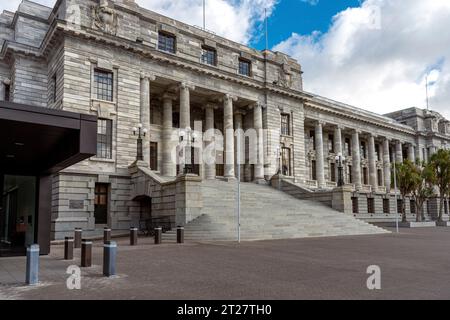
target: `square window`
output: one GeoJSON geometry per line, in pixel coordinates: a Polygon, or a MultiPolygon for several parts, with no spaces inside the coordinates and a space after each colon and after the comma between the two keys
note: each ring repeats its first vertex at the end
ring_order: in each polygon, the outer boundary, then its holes
{"type": "Polygon", "coordinates": [[[99,100],[109,101],[113,102],[113,73],[111,72],[103,71],[95,68],[94,73],[94,87],[96,94],[96,98],[99,100]]]}
{"type": "Polygon", "coordinates": [[[202,50],[202,63],[214,66],[216,66],[217,62],[217,55],[216,50],[208,47],[203,47],[202,50]]]}
{"type": "Polygon", "coordinates": [[[248,60],[240,59],[239,60],[239,74],[246,76],[250,76],[251,74],[251,64],[248,60]]]}
{"type": "Polygon", "coordinates": [[[158,41],[158,49],[162,51],[163,51],[175,54],[176,50],[176,36],[165,33],[160,32],[159,34],[158,41]]]}

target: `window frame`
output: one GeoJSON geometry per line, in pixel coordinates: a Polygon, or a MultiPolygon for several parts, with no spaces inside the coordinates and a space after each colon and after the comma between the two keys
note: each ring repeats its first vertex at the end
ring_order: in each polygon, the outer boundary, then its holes
{"type": "Polygon", "coordinates": [[[243,76],[250,77],[252,76],[252,63],[250,60],[242,58],[239,58],[238,63],[238,74],[243,76]],[[248,73],[244,73],[243,70],[245,70],[242,66],[246,64],[248,65],[248,73]]]}
{"type": "Polygon", "coordinates": [[[114,102],[114,91],[115,87],[114,84],[115,76],[114,71],[102,69],[103,68],[94,67],[93,76],[93,87],[95,95],[94,96],[96,100],[104,101],[112,103],[114,102]],[[106,79],[110,83],[103,83],[99,81],[100,77],[99,76],[100,74],[107,75],[106,79]],[[99,86],[100,85],[106,85],[106,89],[99,86]],[[110,84],[110,89],[109,87],[110,84]],[[110,92],[110,97],[109,95],[110,92]]]}
{"type": "Polygon", "coordinates": [[[215,48],[203,45],[202,48],[201,62],[207,65],[216,67],[218,62],[217,55],[217,51],[215,48]],[[213,53],[213,60],[211,64],[210,61],[208,58],[208,53],[213,53]],[[206,60],[205,58],[206,56],[206,60]]]}
{"type": "Polygon", "coordinates": [[[113,135],[113,120],[104,118],[99,118],[97,126],[97,146],[95,159],[113,160],[113,145],[112,141],[113,135]],[[105,123],[104,130],[105,128],[105,133],[100,132],[100,129],[103,128],[102,123],[105,123]]]}
{"type": "Polygon", "coordinates": [[[386,214],[390,214],[390,199],[388,198],[384,198],[383,201],[383,213],[386,214]]]}
{"type": "Polygon", "coordinates": [[[375,206],[375,198],[367,198],[368,213],[370,214],[374,214],[376,213],[375,206]]]}
{"type": "Polygon", "coordinates": [[[160,31],[158,33],[158,50],[164,52],[174,54],[176,54],[177,50],[177,36],[168,32],[160,31]],[[169,39],[173,40],[173,44],[169,49],[168,43],[168,39],[169,39]],[[160,40],[165,39],[164,43],[160,40]]]}
{"type": "Polygon", "coordinates": [[[291,136],[291,115],[287,113],[282,113],[281,116],[281,135],[287,136],[291,136]]]}

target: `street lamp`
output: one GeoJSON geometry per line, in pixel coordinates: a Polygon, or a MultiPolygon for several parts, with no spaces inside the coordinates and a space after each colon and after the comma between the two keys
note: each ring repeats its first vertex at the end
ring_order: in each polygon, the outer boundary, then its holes
{"type": "Polygon", "coordinates": [[[142,124],[139,124],[137,129],[135,126],[133,129],[133,135],[138,136],[137,141],[137,161],[143,161],[143,137],[146,137],[148,130],[144,128],[142,124]]]}
{"type": "Polygon", "coordinates": [[[180,142],[183,142],[185,139],[187,144],[185,148],[187,149],[185,153],[185,157],[184,174],[188,174],[193,173],[192,152],[192,145],[196,143],[198,136],[197,132],[193,132],[190,128],[187,128],[187,129],[180,132],[180,142]]]}
{"type": "Polygon", "coordinates": [[[343,166],[343,164],[344,160],[345,162],[345,157],[341,154],[343,153],[339,153],[336,157],[336,163],[338,167],[338,187],[340,187],[344,186],[343,166]]]}

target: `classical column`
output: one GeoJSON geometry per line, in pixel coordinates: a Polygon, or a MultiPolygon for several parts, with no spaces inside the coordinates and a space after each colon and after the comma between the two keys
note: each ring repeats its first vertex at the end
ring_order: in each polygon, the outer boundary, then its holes
{"type": "Polygon", "coordinates": [[[326,186],[325,176],[324,169],[324,158],[323,135],[323,127],[324,123],[320,121],[316,123],[315,130],[316,152],[316,172],[318,187],[321,188],[325,188],[326,186]]]}
{"type": "Polygon", "coordinates": [[[400,141],[396,141],[396,162],[398,163],[402,163],[403,161],[403,154],[402,143],[400,141]]]}
{"type": "Polygon", "coordinates": [[[416,159],[415,154],[415,148],[413,144],[409,144],[408,147],[408,158],[411,162],[415,163],[416,159]]]}
{"type": "Polygon", "coordinates": [[[263,126],[262,107],[263,107],[261,103],[256,103],[253,105],[254,119],[254,128],[257,134],[257,145],[255,150],[257,153],[257,162],[254,167],[254,171],[255,181],[262,181],[265,179],[264,164],[264,147],[263,126]]]}
{"type": "Polygon", "coordinates": [[[181,83],[179,89],[180,87],[180,129],[185,130],[188,128],[191,128],[190,111],[190,90],[194,90],[196,88],[185,83],[181,83]]]}
{"type": "Polygon", "coordinates": [[[361,171],[361,167],[360,148],[359,131],[355,130],[352,134],[352,169],[353,183],[354,183],[357,190],[360,190],[362,187],[361,171]]]}
{"type": "Polygon", "coordinates": [[[391,171],[390,150],[390,142],[386,137],[383,143],[383,153],[384,173],[386,191],[389,193],[391,189],[391,171]]]}
{"type": "Polygon", "coordinates": [[[161,167],[162,169],[161,173],[163,176],[174,177],[176,176],[176,159],[174,151],[175,146],[172,140],[173,136],[173,101],[176,97],[167,93],[163,95],[163,108],[162,131],[162,165],[161,167]]]}
{"type": "Polygon", "coordinates": [[[3,81],[0,81],[0,101],[4,101],[5,99],[5,85],[3,81]]]}
{"type": "Polygon", "coordinates": [[[344,129],[340,126],[336,126],[335,130],[334,131],[334,149],[336,154],[343,154],[342,134],[342,129],[344,129]]]}
{"type": "MultiPolygon", "coordinates": [[[[205,128],[206,132],[207,132],[214,129],[214,113],[215,105],[211,104],[207,104],[205,107],[205,123],[206,127],[205,128]]],[[[214,163],[209,163],[210,159],[205,159],[207,163],[205,165],[205,178],[208,180],[212,180],[216,179],[216,165],[215,161],[216,159],[215,150],[211,151],[211,155],[214,159],[214,163]]],[[[211,148],[207,147],[213,143],[212,141],[207,141],[206,143],[206,147],[208,150],[211,148]]]]}
{"type": "Polygon", "coordinates": [[[140,122],[143,126],[143,128],[147,129],[149,133],[143,139],[143,159],[145,163],[149,164],[150,162],[150,112],[150,76],[146,74],[142,73],[140,81],[140,122]]]}
{"type": "Polygon", "coordinates": [[[369,155],[368,159],[369,163],[369,175],[370,179],[369,180],[371,185],[373,189],[375,192],[378,188],[377,172],[376,163],[375,138],[373,134],[369,133],[368,144],[368,151],[369,155]]]}
{"type": "Polygon", "coordinates": [[[235,139],[235,169],[236,179],[238,176],[238,165],[241,169],[240,173],[241,175],[241,181],[243,181],[244,173],[243,167],[245,156],[245,137],[243,133],[243,118],[244,112],[241,110],[236,110],[234,117],[234,124],[236,132],[235,139]],[[238,138],[238,132],[241,135],[238,138]]]}
{"type": "Polygon", "coordinates": [[[225,149],[224,153],[225,163],[225,172],[224,177],[227,179],[235,179],[234,160],[235,153],[234,138],[234,132],[233,109],[233,100],[237,100],[230,95],[226,94],[223,100],[224,104],[224,121],[225,149]]]}

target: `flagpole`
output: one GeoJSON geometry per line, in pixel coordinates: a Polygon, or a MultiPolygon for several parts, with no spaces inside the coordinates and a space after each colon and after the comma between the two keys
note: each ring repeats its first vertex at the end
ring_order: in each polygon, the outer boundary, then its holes
{"type": "Polygon", "coordinates": [[[237,135],[237,233],[238,243],[241,243],[241,130],[242,129],[238,128],[237,135]]]}
{"type": "Polygon", "coordinates": [[[426,76],[426,101],[427,111],[429,111],[429,102],[428,87],[428,73],[426,76]]]}
{"type": "Polygon", "coordinates": [[[399,226],[398,201],[397,193],[398,193],[397,179],[396,166],[396,161],[395,159],[393,164],[394,168],[394,183],[395,201],[395,206],[396,224],[396,232],[399,233],[399,226]]]}
{"type": "Polygon", "coordinates": [[[265,32],[266,48],[264,49],[268,50],[269,46],[268,39],[268,21],[267,12],[267,8],[265,8],[265,32]]]}
{"type": "Polygon", "coordinates": [[[206,30],[206,0],[203,0],[203,29],[206,30]]]}

